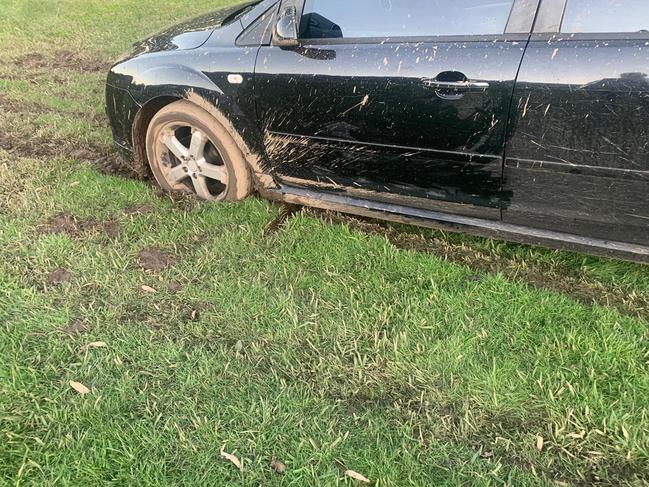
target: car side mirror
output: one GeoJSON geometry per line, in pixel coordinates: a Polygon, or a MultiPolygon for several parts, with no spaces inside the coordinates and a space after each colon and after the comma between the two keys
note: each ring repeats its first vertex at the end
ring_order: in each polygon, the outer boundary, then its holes
{"type": "Polygon", "coordinates": [[[281,13],[275,25],[273,39],[275,45],[286,47],[295,47],[299,45],[298,34],[298,20],[297,9],[293,6],[284,9],[281,13]]]}

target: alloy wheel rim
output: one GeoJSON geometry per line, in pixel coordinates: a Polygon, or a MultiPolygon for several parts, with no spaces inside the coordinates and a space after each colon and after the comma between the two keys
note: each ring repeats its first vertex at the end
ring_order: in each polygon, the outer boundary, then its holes
{"type": "Polygon", "coordinates": [[[222,156],[217,147],[201,129],[184,124],[178,123],[169,123],[160,130],[156,142],[159,156],[157,162],[161,173],[167,184],[175,190],[184,191],[192,191],[201,198],[207,200],[220,200],[224,198],[227,190],[229,175],[222,156]]]}

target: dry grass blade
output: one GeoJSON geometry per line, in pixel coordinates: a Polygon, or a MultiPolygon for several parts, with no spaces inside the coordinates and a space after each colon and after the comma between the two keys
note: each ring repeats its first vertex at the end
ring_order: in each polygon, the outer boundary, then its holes
{"type": "Polygon", "coordinates": [[[149,286],[145,285],[144,285],[140,288],[145,292],[151,294],[158,292],[153,288],[149,286]]]}
{"type": "Polygon", "coordinates": [[[544,439],[542,436],[538,435],[537,434],[536,441],[536,447],[538,451],[542,451],[544,446],[544,439]]]}
{"type": "Polygon", "coordinates": [[[70,387],[74,389],[79,394],[83,395],[87,394],[91,392],[90,389],[81,383],[74,381],[70,381],[69,383],[70,387]]]}
{"type": "Polygon", "coordinates": [[[361,474],[352,470],[345,470],[345,475],[353,479],[363,483],[370,483],[370,480],[361,474]]]}

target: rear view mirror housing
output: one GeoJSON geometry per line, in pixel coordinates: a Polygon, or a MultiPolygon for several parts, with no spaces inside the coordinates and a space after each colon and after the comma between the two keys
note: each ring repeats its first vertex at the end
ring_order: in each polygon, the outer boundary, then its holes
{"type": "Polygon", "coordinates": [[[298,17],[296,7],[292,6],[283,9],[280,13],[273,32],[273,44],[284,47],[294,47],[299,46],[298,33],[298,17]]]}

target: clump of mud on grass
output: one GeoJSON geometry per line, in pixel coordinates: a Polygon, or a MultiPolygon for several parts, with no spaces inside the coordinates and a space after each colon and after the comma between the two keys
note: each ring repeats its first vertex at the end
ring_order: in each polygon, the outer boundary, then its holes
{"type": "Polygon", "coordinates": [[[58,285],[66,283],[70,281],[73,275],[67,270],[62,268],[57,268],[48,275],[47,280],[48,285],[58,285]]]}
{"type": "Polygon", "coordinates": [[[111,64],[105,61],[107,60],[93,58],[67,50],[58,50],[47,56],[39,52],[33,52],[22,55],[14,59],[12,64],[24,70],[47,69],[58,69],[88,73],[89,72],[107,72],[111,64]]]}
{"type": "Polygon", "coordinates": [[[141,250],[138,255],[140,267],[146,271],[159,272],[170,266],[172,259],[170,255],[155,247],[148,247],[141,250]]]}
{"type": "Polygon", "coordinates": [[[101,221],[93,219],[88,219],[82,220],[68,213],[62,212],[49,218],[43,222],[36,228],[39,235],[56,234],[65,234],[73,238],[78,237],[85,232],[98,231],[111,238],[118,238],[121,233],[121,227],[118,222],[111,219],[101,221]]]}

